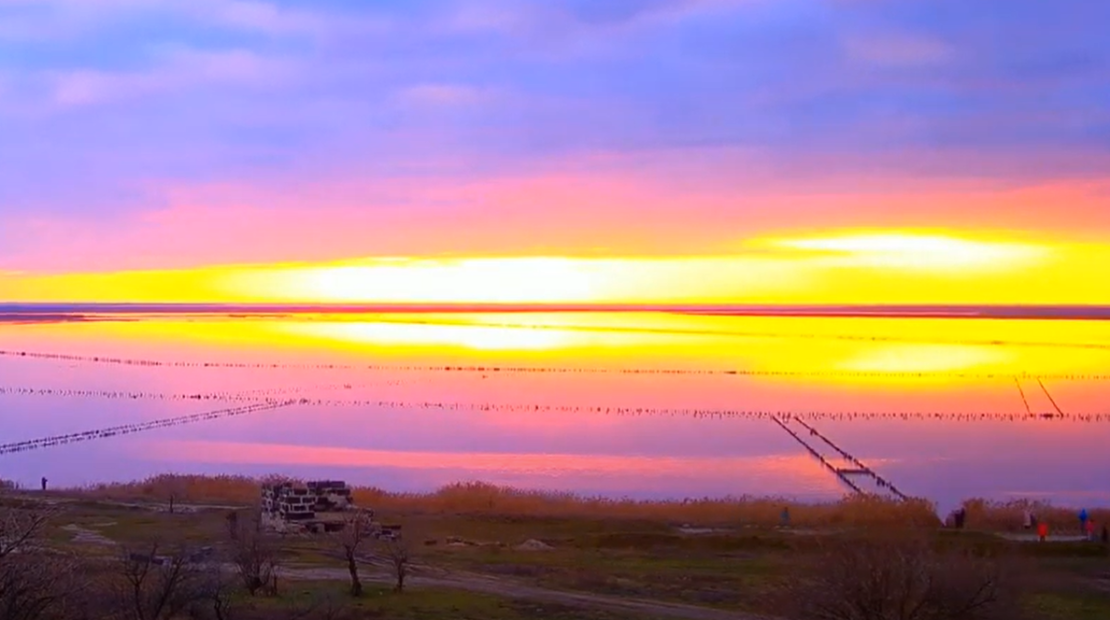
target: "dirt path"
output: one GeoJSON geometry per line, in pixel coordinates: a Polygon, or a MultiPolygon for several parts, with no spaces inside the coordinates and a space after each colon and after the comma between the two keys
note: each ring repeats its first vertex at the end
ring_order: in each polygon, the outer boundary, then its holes
{"type": "MultiPolygon", "coordinates": [[[[771,620],[767,617],[691,605],[581,592],[554,590],[531,585],[503,578],[473,573],[448,573],[443,576],[412,575],[405,580],[407,585],[458,589],[510,598],[552,603],[581,608],[604,609],[617,612],[632,613],[647,617],[661,617],[682,618],[690,620],[771,620]]],[[[282,569],[280,575],[283,579],[296,580],[346,580],[350,577],[345,569],[320,567],[287,568],[282,569]]],[[[392,575],[376,571],[360,575],[364,581],[378,583],[393,584],[392,575]]]]}
{"type": "MultiPolygon", "coordinates": [[[[97,531],[81,527],[76,524],[69,524],[62,527],[62,530],[73,534],[72,542],[80,544],[88,544],[106,546],[115,546],[116,542],[106,537],[97,531]]],[[[106,525],[115,525],[113,523],[106,525]]]]}
{"type": "MultiPolygon", "coordinates": [[[[160,502],[147,500],[125,501],[74,496],[68,496],[54,495],[50,493],[40,494],[23,492],[9,496],[14,499],[50,506],[61,506],[84,502],[110,507],[133,508],[147,510],[154,512],[169,512],[170,504],[166,502],[160,502]]],[[[246,505],[189,503],[185,502],[175,502],[173,511],[181,513],[193,513],[210,510],[239,510],[247,507],[246,505]]]]}
{"type": "MultiPolygon", "coordinates": [[[[768,617],[692,605],[591,593],[548,589],[508,578],[471,572],[455,571],[424,565],[412,565],[406,585],[457,589],[515,599],[552,603],[579,608],[600,609],[649,617],[683,618],[689,620],[773,620],[768,617]]],[[[350,577],[345,569],[329,567],[283,567],[278,574],[281,579],[296,581],[346,581],[350,577]]],[[[364,568],[361,575],[364,581],[392,585],[393,579],[383,562],[366,557],[362,561],[364,568]]],[[[74,541],[92,544],[111,545],[116,543],[95,531],[73,524],[61,528],[74,535],[74,541]]],[[[167,509],[169,505],[141,502],[101,501],[96,503],[126,507],[140,507],[158,511],[167,509]]],[[[177,504],[182,512],[193,512],[198,510],[235,509],[232,506],[187,504],[177,504]]],[[[37,498],[51,504],[62,504],[78,500],[66,498],[37,498]]],[[[234,567],[224,565],[224,570],[234,570],[234,567]]]]}

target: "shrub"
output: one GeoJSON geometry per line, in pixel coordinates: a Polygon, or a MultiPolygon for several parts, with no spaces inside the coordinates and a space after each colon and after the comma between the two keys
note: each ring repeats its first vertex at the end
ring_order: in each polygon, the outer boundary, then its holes
{"type": "Polygon", "coordinates": [[[1012,572],[999,560],[956,550],[938,550],[911,534],[903,533],[898,536],[871,536],[857,540],[839,542],[821,554],[820,560],[787,587],[787,600],[800,619],[812,620],[1014,620],[1016,616],[1018,593],[1012,572]]]}

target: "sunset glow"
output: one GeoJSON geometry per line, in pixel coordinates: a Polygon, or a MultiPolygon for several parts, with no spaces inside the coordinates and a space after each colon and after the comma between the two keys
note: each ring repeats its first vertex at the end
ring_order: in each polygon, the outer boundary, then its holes
{"type": "Polygon", "coordinates": [[[996,273],[1036,267],[1049,257],[1049,248],[1042,245],[1004,241],[986,241],[933,233],[881,231],[869,233],[846,234],[841,236],[775,240],[778,246],[798,250],[824,252],[845,258],[847,263],[873,267],[941,274],[948,272],[996,273]]]}
{"type": "Polygon", "coordinates": [[[1110,617],[1102,549],[1110,536],[1110,0],[0,0],[0,539],[0,609],[36,620],[70,618],[505,618],[863,618],[912,609],[918,617],[1110,617]]]}
{"type": "Polygon", "coordinates": [[[426,303],[864,303],[1109,304],[1110,221],[1105,78],[1098,68],[1106,45],[1095,8],[1046,10],[1030,0],[955,3],[941,11],[916,3],[706,2],[502,2],[498,0],[356,3],[328,0],[299,7],[281,0],[242,3],[102,2],[94,12],[77,0],[0,4],[0,299],[10,301],[275,301],[426,303]],[[1044,24],[1036,46],[1026,44],[1026,23],[1044,24]]]}
{"type": "Polygon", "coordinates": [[[0,281],[0,291],[7,299],[28,301],[153,302],[241,302],[518,303],[529,304],[562,303],[963,304],[1110,304],[1110,274],[1102,266],[1110,263],[1110,246],[1049,240],[980,240],[973,236],[890,230],[864,233],[833,231],[827,236],[786,236],[749,240],[741,253],[706,256],[573,257],[367,258],[327,263],[226,266],[152,272],[78,273],[56,275],[10,274],[0,281]]]}

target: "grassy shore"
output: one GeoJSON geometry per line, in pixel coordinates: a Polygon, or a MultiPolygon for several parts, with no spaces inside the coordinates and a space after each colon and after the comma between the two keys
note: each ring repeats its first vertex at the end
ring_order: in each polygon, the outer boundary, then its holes
{"type": "MultiPolygon", "coordinates": [[[[1025,503],[968,502],[968,529],[959,532],[943,528],[929,503],[860,498],[817,504],[794,503],[778,498],[732,498],[679,502],[625,501],[516,490],[478,483],[452,485],[428,494],[401,494],[365,488],[355,490],[357,504],[373,508],[381,521],[402,524],[420,580],[409,595],[387,595],[380,587],[356,604],[367,613],[357,617],[436,618],[610,618],[653,617],[646,610],[630,611],[608,605],[614,601],[641,600],[726,612],[787,616],[783,601],[790,584],[820,569],[831,549],[864,545],[875,540],[920,539],[935,547],[997,559],[1022,571],[1021,605],[1028,618],[1051,620],[1110,618],[1110,554],[1103,544],[1083,542],[1017,542],[999,535],[1019,529],[1025,503]],[[596,606],[516,595],[531,588],[603,597],[596,606]],[[791,526],[780,527],[782,507],[790,507],[791,526]],[[467,590],[474,585],[495,584],[493,590],[467,590]]],[[[122,548],[141,548],[153,541],[171,541],[196,547],[226,544],[227,516],[233,506],[248,507],[257,503],[259,480],[237,477],[165,476],[143,481],[21,495],[50,501],[62,512],[53,519],[47,538],[57,550],[110,559],[122,548]],[[171,515],[167,509],[171,496],[179,509],[171,515]]],[[[262,615],[270,605],[295,607],[303,596],[342,595],[344,567],[334,537],[292,536],[281,539],[282,566],[305,573],[277,600],[246,599],[245,605],[262,615]]],[[[1027,504],[1060,531],[1077,520],[1073,509],[1027,504]]],[[[1107,523],[1107,510],[1091,511],[1096,521],[1107,523]]]]}
{"type": "MultiPolygon", "coordinates": [[[[804,503],[784,498],[748,496],[683,500],[629,500],[583,496],[569,492],[530,491],[476,482],[450,484],[430,493],[396,493],[373,487],[356,487],[353,491],[356,503],[385,513],[497,516],[624,519],[690,524],[705,527],[734,526],[778,526],[783,508],[789,508],[792,526],[821,528],[845,525],[905,525],[933,527],[940,521],[934,506],[926,500],[900,501],[876,497],[850,496],[834,502],[804,503]]],[[[97,485],[60,491],[68,495],[123,501],[167,502],[172,497],[181,502],[252,506],[258,499],[260,479],[238,476],[199,476],[163,474],[140,481],[97,485]]],[[[1062,507],[1033,500],[992,501],[972,498],[964,502],[970,527],[1004,532],[1020,530],[1025,509],[1051,525],[1054,532],[1078,532],[1078,508],[1062,507]]],[[[1097,524],[1110,524],[1110,508],[1087,509],[1097,524]]]]}

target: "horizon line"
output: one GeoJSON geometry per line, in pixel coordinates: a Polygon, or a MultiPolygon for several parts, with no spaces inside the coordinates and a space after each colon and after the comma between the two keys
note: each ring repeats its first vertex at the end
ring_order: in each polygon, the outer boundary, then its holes
{"type": "Polygon", "coordinates": [[[85,314],[256,314],[260,315],[325,313],[330,314],[390,314],[571,313],[666,313],[714,316],[816,317],[1039,319],[1110,320],[1110,306],[1097,305],[997,304],[695,304],[657,303],[332,303],[261,303],[31,302],[0,302],[0,317],[7,315],[38,317],[45,315],[60,315],[75,317],[85,314]]]}

